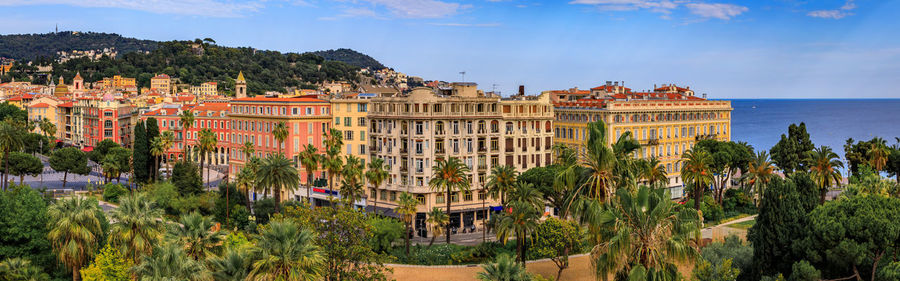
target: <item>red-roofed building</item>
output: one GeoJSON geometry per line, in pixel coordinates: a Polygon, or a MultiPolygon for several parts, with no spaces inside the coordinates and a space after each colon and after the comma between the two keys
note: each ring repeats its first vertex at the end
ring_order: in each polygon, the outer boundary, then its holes
{"type": "Polygon", "coordinates": [[[126,147],[131,147],[133,140],[133,127],[138,117],[138,113],[135,107],[127,103],[123,103],[107,93],[103,98],[80,98],[76,104],[76,114],[80,112],[81,120],[84,128],[80,137],[76,134],[75,144],[82,146],[94,146],[101,141],[105,139],[110,139],[126,147]]]}
{"type": "MultiPolygon", "coordinates": [[[[184,146],[187,145],[189,151],[197,151],[198,137],[201,130],[210,129],[217,137],[217,148],[210,152],[205,159],[213,165],[224,165],[228,163],[228,151],[232,148],[228,115],[229,103],[207,103],[194,106],[183,106],[176,108],[165,105],[158,109],[144,113],[140,118],[146,121],[150,118],[154,118],[157,122],[160,131],[172,131],[176,137],[176,142],[167,152],[166,158],[170,161],[183,158],[184,146]],[[190,129],[185,131],[182,125],[180,116],[183,111],[190,111],[195,115],[194,122],[190,129]]],[[[195,161],[200,161],[199,156],[195,156],[195,161]]]]}

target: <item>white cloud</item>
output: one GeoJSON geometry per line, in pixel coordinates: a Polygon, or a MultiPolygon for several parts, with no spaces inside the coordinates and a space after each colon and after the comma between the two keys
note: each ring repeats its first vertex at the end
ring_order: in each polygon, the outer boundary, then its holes
{"type": "Polygon", "coordinates": [[[357,4],[362,4],[366,3],[371,6],[384,8],[391,13],[394,17],[407,18],[442,18],[454,15],[461,11],[473,7],[470,5],[464,5],[459,3],[434,0],[352,0],[348,1],[342,1],[357,4]]]}
{"type": "Polygon", "coordinates": [[[429,25],[439,26],[460,27],[496,27],[502,25],[499,23],[482,23],[478,24],[458,23],[430,23],[429,25]]]}
{"type": "Polygon", "coordinates": [[[689,3],[684,5],[690,10],[692,14],[707,18],[715,18],[724,20],[728,20],[741,14],[748,11],[749,8],[742,6],[732,4],[714,3],[689,3]]]}
{"type": "Polygon", "coordinates": [[[818,10],[810,11],[807,15],[811,17],[823,18],[830,19],[840,19],[854,14],[851,11],[855,9],[856,7],[854,0],[847,0],[843,6],[839,9],[827,10],[818,10]]]}
{"type": "Polygon", "coordinates": [[[0,0],[0,6],[50,5],[66,5],[93,8],[116,8],[143,11],[162,14],[171,14],[197,16],[212,17],[239,17],[259,10],[262,6],[261,2],[253,1],[244,1],[240,2],[228,0],[34,0],[30,1],[0,0]]]}

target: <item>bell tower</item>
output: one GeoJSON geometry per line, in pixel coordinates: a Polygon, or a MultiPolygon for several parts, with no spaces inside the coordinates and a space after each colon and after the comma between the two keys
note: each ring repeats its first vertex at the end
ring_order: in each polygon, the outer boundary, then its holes
{"type": "Polygon", "coordinates": [[[247,89],[246,81],[243,75],[242,70],[235,81],[235,97],[238,98],[243,98],[247,97],[247,89]]]}

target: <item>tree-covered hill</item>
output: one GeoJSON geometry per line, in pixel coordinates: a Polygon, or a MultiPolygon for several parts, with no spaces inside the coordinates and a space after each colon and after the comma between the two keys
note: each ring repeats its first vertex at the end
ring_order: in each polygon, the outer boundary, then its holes
{"type": "Polygon", "coordinates": [[[105,33],[64,31],[60,32],[40,34],[24,34],[0,35],[0,57],[12,58],[16,60],[33,60],[39,57],[50,58],[55,58],[58,51],[88,50],[95,50],[107,48],[115,48],[120,54],[138,51],[151,51],[157,48],[157,41],[129,38],[116,34],[105,33]]]}
{"type": "Polygon", "coordinates": [[[334,50],[330,50],[311,52],[314,54],[322,57],[330,61],[340,61],[363,68],[380,69],[386,68],[385,66],[373,58],[365,54],[353,50],[351,49],[341,48],[334,50]]]}

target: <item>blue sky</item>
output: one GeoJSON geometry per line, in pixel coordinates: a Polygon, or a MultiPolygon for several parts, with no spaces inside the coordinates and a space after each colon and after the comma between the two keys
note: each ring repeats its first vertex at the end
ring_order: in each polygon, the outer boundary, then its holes
{"type": "Polygon", "coordinates": [[[654,84],[671,83],[685,84],[714,98],[900,98],[895,85],[900,75],[900,20],[894,15],[900,11],[900,0],[771,0],[749,1],[713,0],[573,0],[551,1],[523,0],[267,0],[248,1],[214,0],[40,0],[22,1],[0,0],[0,34],[51,32],[57,23],[61,30],[112,32],[131,37],[159,40],[213,38],[221,45],[299,52],[346,47],[364,52],[396,70],[428,79],[459,81],[459,71],[466,71],[465,80],[479,83],[481,87],[511,93],[522,83],[529,93],[574,87],[589,88],[609,80],[622,81],[635,90],[650,89],[654,84]]]}

